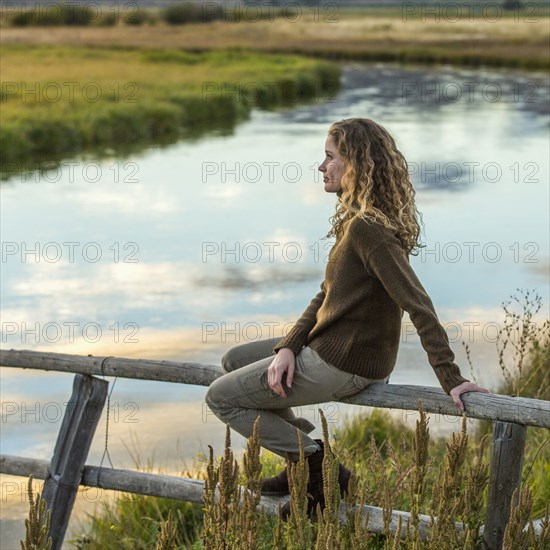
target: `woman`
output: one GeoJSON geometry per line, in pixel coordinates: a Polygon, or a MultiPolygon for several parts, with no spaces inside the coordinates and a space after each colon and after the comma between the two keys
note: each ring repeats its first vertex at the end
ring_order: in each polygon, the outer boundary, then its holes
{"type": "MultiPolygon", "coordinates": [[[[441,385],[460,410],[464,408],[459,395],[472,391],[488,391],[463,378],[457,365],[445,331],[439,322],[432,303],[408,262],[408,255],[420,246],[416,207],[406,161],[387,131],[371,119],[351,118],[335,123],[330,127],[325,146],[325,159],[318,169],[323,173],[325,192],[338,194],[338,201],[329,237],[335,236],[321,289],[287,336],[237,346],[229,350],[221,360],[226,373],[211,384],[206,395],[206,401],[214,414],[243,436],[251,437],[254,421],[260,416],[260,439],[262,446],[294,462],[299,459],[297,428],[301,430],[310,476],[308,486],[308,514],[315,510],[318,502],[324,508],[322,474],[323,442],[307,436],[316,427],[306,420],[295,417],[290,407],[339,400],[359,392],[370,384],[386,382],[396,363],[403,311],[408,312],[441,385]]],[[[262,495],[284,495],[289,493],[287,468],[278,475],[262,481],[262,495]]],[[[339,464],[340,493],[343,497],[348,487],[350,470],[339,464]]],[[[282,519],[287,519],[291,508],[288,502],[282,509],[282,519]]]]}

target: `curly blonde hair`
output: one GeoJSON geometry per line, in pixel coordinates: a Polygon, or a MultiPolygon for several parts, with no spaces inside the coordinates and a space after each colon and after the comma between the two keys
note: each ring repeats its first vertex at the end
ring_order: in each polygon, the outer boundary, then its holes
{"type": "Polygon", "coordinates": [[[362,118],[348,118],[332,124],[328,133],[334,140],[339,154],[344,161],[345,167],[335,214],[329,218],[333,226],[325,238],[336,236],[342,231],[345,223],[358,215],[378,222],[395,231],[404,248],[408,254],[416,255],[415,250],[426,246],[419,241],[420,227],[417,218],[422,215],[417,211],[414,198],[416,193],[409,179],[408,165],[404,157],[398,149],[394,140],[387,130],[370,119],[362,118]]]}

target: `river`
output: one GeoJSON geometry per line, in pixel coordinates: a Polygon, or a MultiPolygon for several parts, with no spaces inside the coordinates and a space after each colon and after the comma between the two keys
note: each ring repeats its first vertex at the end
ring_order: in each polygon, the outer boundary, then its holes
{"type": "MultiPolygon", "coordinates": [[[[425,252],[410,259],[448,333],[458,364],[467,378],[471,375],[462,341],[468,342],[478,383],[494,388],[502,379],[494,337],[505,321],[502,304],[520,289],[535,289],[544,304],[535,321],[548,317],[549,291],[549,244],[548,79],[532,73],[349,63],[343,65],[342,88],[336,97],[320,97],[310,105],[275,111],[255,111],[229,135],[214,134],[147,150],[127,158],[72,158],[51,171],[14,177],[2,185],[2,348],[160,359],[218,364],[225,350],[236,344],[283,334],[300,315],[319,288],[332,240],[323,240],[335,205],[335,196],[326,194],[316,166],[323,160],[324,141],[330,122],[353,116],[369,117],[388,128],[409,163],[418,207],[423,216],[425,252]]],[[[210,413],[204,402],[205,387],[117,379],[111,385],[108,451],[115,468],[151,463],[169,473],[192,467],[198,452],[207,453],[209,443],[220,456],[226,427],[210,413]]],[[[72,376],[4,368],[2,372],[2,453],[50,459],[72,384],[72,376]]],[[[415,332],[405,314],[402,343],[391,383],[439,385],[415,332]]],[[[24,479],[2,476],[2,548],[17,548],[26,509],[24,479]]],[[[109,465],[105,450],[105,414],[98,428],[87,463],[109,465]]],[[[352,405],[320,404],[333,427],[362,410],[352,405]]],[[[431,416],[431,433],[445,433],[457,428],[456,420],[431,416]]],[[[78,497],[76,515],[92,512],[100,497],[78,497]]],[[[322,437],[316,405],[297,411],[316,423],[315,437],[322,437]]],[[[232,431],[233,448],[239,458],[246,441],[232,431]]],[[[416,417],[411,413],[397,413],[409,425],[416,417]]]]}

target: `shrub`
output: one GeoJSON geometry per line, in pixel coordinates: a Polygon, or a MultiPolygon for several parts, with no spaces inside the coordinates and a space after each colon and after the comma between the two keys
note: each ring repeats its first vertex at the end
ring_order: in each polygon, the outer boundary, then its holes
{"type": "Polygon", "coordinates": [[[15,14],[9,21],[12,26],[22,27],[23,26],[59,26],[63,25],[72,26],[86,26],[92,24],[99,24],[102,20],[101,11],[92,5],[58,4],[48,4],[37,10],[26,10],[15,14]]]}
{"type": "Polygon", "coordinates": [[[10,25],[16,27],[24,27],[36,24],[36,13],[31,10],[26,10],[17,13],[12,16],[9,21],[10,25]]]}
{"type": "Polygon", "coordinates": [[[168,7],[163,11],[162,16],[163,20],[169,24],[174,25],[179,25],[191,23],[202,23],[211,21],[220,18],[219,14],[204,10],[202,5],[197,5],[190,3],[184,3],[180,4],[175,4],[168,7]]]}
{"type": "Polygon", "coordinates": [[[148,13],[144,10],[140,10],[138,9],[124,17],[124,24],[134,26],[139,26],[149,21],[150,19],[148,13]]]}
{"type": "Polygon", "coordinates": [[[114,26],[117,24],[118,20],[118,16],[116,13],[112,12],[107,12],[109,13],[104,14],[101,18],[97,23],[98,26],[114,26]]]}

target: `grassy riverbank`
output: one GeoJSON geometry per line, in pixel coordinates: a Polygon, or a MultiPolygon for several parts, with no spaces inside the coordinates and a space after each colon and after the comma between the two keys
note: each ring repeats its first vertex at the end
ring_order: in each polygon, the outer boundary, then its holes
{"type": "Polygon", "coordinates": [[[233,49],[196,53],[167,49],[143,49],[99,48],[56,46],[9,46],[3,48],[2,95],[2,131],[0,137],[3,165],[54,158],[91,149],[96,153],[105,148],[121,148],[154,142],[171,142],[182,136],[197,135],[209,130],[231,131],[237,121],[246,118],[253,106],[270,107],[278,105],[291,105],[308,100],[322,100],[335,92],[339,85],[339,67],[330,62],[289,55],[276,55],[233,49]]]}
{"type": "Polygon", "coordinates": [[[530,69],[547,69],[550,65],[548,50],[550,34],[548,11],[541,6],[520,12],[480,13],[471,14],[465,9],[458,18],[453,14],[429,15],[421,11],[405,13],[401,10],[375,9],[364,11],[343,10],[334,5],[322,10],[304,9],[297,16],[258,18],[246,17],[239,22],[231,21],[229,16],[223,20],[185,25],[169,25],[159,19],[138,27],[121,24],[111,27],[64,27],[2,28],[1,44],[47,44],[52,45],[174,48],[190,50],[208,50],[239,46],[265,52],[296,53],[333,59],[371,60],[434,63],[476,66],[497,66],[530,69]]]}
{"type": "Polygon", "coordinates": [[[505,14],[496,22],[480,16],[450,20],[413,14],[407,15],[389,10],[354,11],[304,9],[298,17],[270,17],[236,22],[225,19],[204,23],[170,25],[154,16],[138,26],[119,23],[113,26],[2,27],[0,38],[3,58],[1,95],[2,129],[0,136],[3,175],[89,150],[95,155],[132,152],[146,144],[175,142],[178,138],[208,131],[230,132],[237,122],[246,118],[253,106],[270,107],[331,98],[338,86],[339,69],[332,61],[344,59],[501,66],[529,69],[549,68],[548,46],[550,35],[548,13],[505,14]]]}

